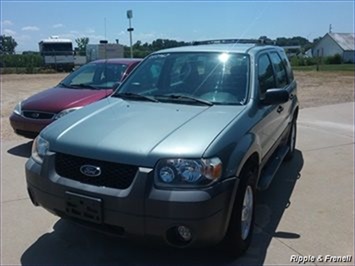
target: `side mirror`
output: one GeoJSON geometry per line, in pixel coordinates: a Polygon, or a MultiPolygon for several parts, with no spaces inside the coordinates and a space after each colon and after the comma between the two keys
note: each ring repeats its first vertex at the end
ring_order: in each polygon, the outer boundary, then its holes
{"type": "Polygon", "coordinates": [[[288,101],[289,99],[289,94],[287,90],[283,89],[268,89],[265,93],[264,98],[261,102],[265,105],[271,105],[284,103],[288,101]]]}

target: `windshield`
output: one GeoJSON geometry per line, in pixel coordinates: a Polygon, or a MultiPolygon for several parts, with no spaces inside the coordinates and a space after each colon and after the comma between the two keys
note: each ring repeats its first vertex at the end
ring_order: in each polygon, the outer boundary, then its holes
{"type": "Polygon", "coordinates": [[[127,68],[127,65],[123,64],[96,63],[95,63],[90,63],[83,66],[65,78],[59,85],[70,88],[75,88],[80,89],[84,88],[93,89],[115,89],[121,80],[121,79],[127,68]]]}
{"type": "Polygon", "coordinates": [[[249,57],[245,54],[229,53],[195,52],[185,53],[170,53],[154,54],[147,58],[127,79],[116,93],[117,95],[125,93],[131,93],[154,97],[160,101],[183,101],[188,98],[192,98],[207,101],[213,104],[241,104],[245,103],[247,94],[249,70],[249,57]]]}

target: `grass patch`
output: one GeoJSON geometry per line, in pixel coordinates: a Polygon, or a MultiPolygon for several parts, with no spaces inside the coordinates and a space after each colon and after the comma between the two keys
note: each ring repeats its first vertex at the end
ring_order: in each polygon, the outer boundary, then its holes
{"type": "Polygon", "coordinates": [[[60,73],[60,72],[55,70],[55,69],[39,67],[7,67],[5,68],[0,68],[0,74],[45,74],[60,73]]]}
{"type": "MultiPolygon", "coordinates": [[[[353,64],[330,64],[326,65],[319,65],[319,71],[350,71],[354,72],[355,70],[355,65],[353,64]]],[[[316,65],[312,65],[310,66],[292,66],[293,70],[302,71],[316,71],[317,67],[316,65]]]]}

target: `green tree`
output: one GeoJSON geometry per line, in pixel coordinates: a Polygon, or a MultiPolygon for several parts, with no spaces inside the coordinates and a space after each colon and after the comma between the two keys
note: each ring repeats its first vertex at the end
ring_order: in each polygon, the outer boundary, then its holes
{"type": "Polygon", "coordinates": [[[86,48],[89,42],[89,38],[87,37],[81,37],[83,38],[78,38],[75,40],[78,46],[79,54],[79,55],[84,56],[86,55],[86,48]]]}
{"type": "Polygon", "coordinates": [[[2,35],[0,37],[0,50],[1,54],[14,54],[15,52],[15,47],[17,46],[17,42],[14,40],[12,36],[8,36],[2,35]]]}

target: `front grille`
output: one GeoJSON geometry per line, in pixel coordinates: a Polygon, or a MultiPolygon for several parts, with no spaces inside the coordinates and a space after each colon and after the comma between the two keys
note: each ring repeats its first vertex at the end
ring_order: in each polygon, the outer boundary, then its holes
{"type": "Polygon", "coordinates": [[[102,187],[106,187],[120,189],[125,189],[129,187],[132,183],[138,169],[137,166],[128,165],[109,162],[74,156],[66,154],[61,153],[57,153],[55,159],[55,169],[58,174],[63,177],[83,183],[102,187]],[[85,165],[91,165],[96,167],[100,167],[101,171],[101,175],[94,177],[85,175],[81,172],[80,168],[85,165]]]}
{"type": "Polygon", "coordinates": [[[51,119],[53,118],[55,114],[54,113],[50,113],[38,111],[32,111],[24,110],[23,112],[22,110],[22,115],[25,117],[33,119],[51,119]]]}

